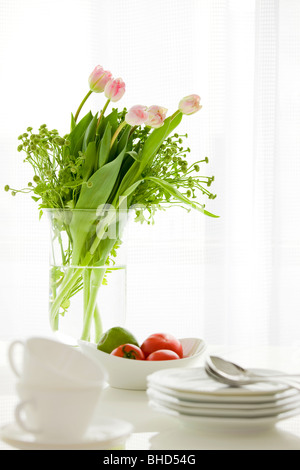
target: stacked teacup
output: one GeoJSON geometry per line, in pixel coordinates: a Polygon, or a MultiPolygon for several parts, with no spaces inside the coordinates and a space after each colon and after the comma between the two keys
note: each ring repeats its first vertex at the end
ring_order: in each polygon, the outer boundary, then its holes
{"type": "Polygon", "coordinates": [[[17,377],[16,390],[20,401],[15,410],[15,419],[21,429],[34,435],[41,439],[62,442],[79,441],[84,437],[89,427],[106,381],[106,372],[95,362],[83,354],[75,347],[49,338],[32,337],[24,341],[18,340],[11,343],[8,350],[8,357],[11,368],[17,377]],[[21,354],[21,361],[17,361],[21,354]]]}

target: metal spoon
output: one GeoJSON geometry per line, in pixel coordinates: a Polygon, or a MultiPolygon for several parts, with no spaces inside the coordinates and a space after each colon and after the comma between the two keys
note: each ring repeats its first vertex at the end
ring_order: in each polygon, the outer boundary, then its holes
{"type": "Polygon", "coordinates": [[[239,365],[216,356],[209,356],[206,361],[205,367],[206,373],[219,382],[232,386],[240,386],[260,382],[269,382],[286,384],[288,386],[296,389],[300,391],[300,374],[277,374],[267,375],[257,374],[245,369],[239,365]],[[298,378],[299,382],[292,380],[294,378],[298,378]]]}

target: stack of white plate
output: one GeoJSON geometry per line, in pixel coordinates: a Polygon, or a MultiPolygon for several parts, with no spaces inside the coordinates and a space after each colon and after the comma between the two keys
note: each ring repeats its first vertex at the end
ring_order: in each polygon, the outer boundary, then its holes
{"type": "MultiPolygon", "coordinates": [[[[207,375],[204,368],[188,368],[184,369],[167,369],[156,372],[147,377],[147,392],[150,406],[157,411],[175,416],[198,425],[214,424],[227,426],[231,425],[253,426],[262,425],[273,425],[280,420],[288,418],[300,413],[300,392],[279,383],[258,383],[240,387],[229,387],[214,380],[207,375]]],[[[270,373],[270,371],[262,370],[255,370],[256,373],[270,373]]]]}

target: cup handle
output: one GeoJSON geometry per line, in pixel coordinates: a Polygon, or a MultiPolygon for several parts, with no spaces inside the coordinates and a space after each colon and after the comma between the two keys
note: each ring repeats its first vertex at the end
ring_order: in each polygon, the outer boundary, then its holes
{"type": "Polygon", "coordinates": [[[13,341],[9,346],[8,351],[8,358],[10,366],[13,371],[17,377],[21,377],[21,373],[18,369],[15,363],[14,355],[15,347],[18,345],[22,345],[24,349],[24,347],[25,345],[23,341],[19,340],[15,340],[17,341],[13,341]]]}
{"type": "Polygon", "coordinates": [[[31,399],[30,400],[26,400],[21,402],[16,406],[15,411],[15,419],[17,423],[21,428],[27,432],[35,434],[39,433],[42,431],[39,429],[35,429],[28,426],[22,417],[22,413],[23,409],[27,406],[34,406],[34,401],[35,400],[31,399]]]}

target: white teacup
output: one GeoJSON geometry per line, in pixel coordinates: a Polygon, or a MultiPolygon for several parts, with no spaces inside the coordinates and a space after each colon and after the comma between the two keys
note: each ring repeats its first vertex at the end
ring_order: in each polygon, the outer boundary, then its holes
{"type": "Polygon", "coordinates": [[[89,426],[101,394],[102,388],[98,386],[66,388],[67,389],[59,388],[40,388],[20,382],[16,384],[17,392],[21,401],[15,408],[15,419],[19,426],[26,432],[32,433],[38,438],[51,441],[62,441],[66,442],[71,441],[78,441],[83,437],[89,426]]]}
{"type": "Polygon", "coordinates": [[[8,349],[8,359],[11,367],[16,376],[23,382],[42,387],[72,387],[83,386],[88,387],[96,385],[104,386],[106,379],[106,372],[100,365],[90,359],[75,347],[48,338],[32,337],[25,341],[17,340],[12,342],[8,349]],[[18,366],[17,354],[19,347],[22,347],[22,357],[21,366],[18,366]]]}

